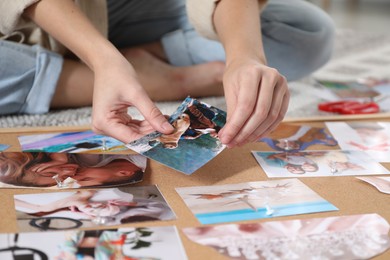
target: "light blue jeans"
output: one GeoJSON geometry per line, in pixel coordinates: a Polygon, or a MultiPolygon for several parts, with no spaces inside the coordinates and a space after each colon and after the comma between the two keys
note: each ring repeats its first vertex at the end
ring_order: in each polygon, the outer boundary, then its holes
{"type": "MultiPolygon", "coordinates": [[[[109,39],[119,48],[135,46],[150,42],[161,41],[170,64],[177,66],[186,66],[213,61],[225,61],[225,55],[222,45],[216,41],[209,40],[199,36],[188,21],[185,8],[185,0],[108,0],[109,24],[109,39]]],[[[261,15],[261,19],[264,48],[269,66],[274,67],[290,81],[296,80],[308,75],[323,65],[329,60],[333,47],[334,25],[332,21],[324,11],[303,0],[270,0],[261,15]]],[[[47,113],[61,71],[63,59],[58,54],[45,50],[38,46],[29,46],[0,40],[0,114],[31,113],[47,113]]]]}

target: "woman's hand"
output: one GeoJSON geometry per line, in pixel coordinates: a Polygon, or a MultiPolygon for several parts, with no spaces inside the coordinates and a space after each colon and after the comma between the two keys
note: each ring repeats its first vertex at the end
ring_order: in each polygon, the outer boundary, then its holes
{"type": "Polygon", "coordinates": [[[112,136],[126,143],[136,139],[145,133],[155,130],[167,134],[172,132],[173,128],[149,98],[137,80],[135,72],[132,66],[123,56],[91,23],[72,0],[41,0],[27,8],[23,15],[29,18],[77,55],[94,73],[93,122],[93,129],[98,132],[112,136]],[[127,113],[127,108],[134,105],[146,119],[143,121],[133,120],[127,113]]]}
{"type": "Polygon", "coordinates": [[[219,134],[221,141],[231,147],[254,141],[272,131],[282,119],[288,108],[289,95],[286,80],[278,71],[267,66],[262,41],[260,21],[260,14],[266,4],[266,0],[228,1],[219,1],[215,10],[213,19],[217,34],[224,47],[226,54],[226,68],[223,80],[228,116],[226,124],[219,134]]]}
{"type": "Polygon", "coordinates": [[[226,125],[219,133],[221,141],[231,147],[255,141],[264,136],[275,129],[284,116],[287,111],[289,98],[289,93],[286,80],[278,71],[263,64],[259,61],[253,58],[244,58],[234,60],[227,64],[223,80],[228,116],[226,125]]]}
{"type": "Polygon", "coordinates": [[[171,133],[173,128],[159,110],[150,99],[137,79],[136,73],[130,63],[123,57],[119,57],[114,61],[110,62],[101,68],[97,67],[95,70],[95,80],[93,102],[93,108],[92,127],[95,132],[102,133],[113,137],[126,143],[137,139],[155,130],[165,134],[171,133]],[[133,119],[127,112],[128,108],[134,105],[146,119],[142,121],[133,119]]]}

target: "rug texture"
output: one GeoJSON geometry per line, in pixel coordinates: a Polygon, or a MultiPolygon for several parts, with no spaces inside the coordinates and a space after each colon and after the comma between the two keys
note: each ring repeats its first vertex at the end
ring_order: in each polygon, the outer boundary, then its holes
{"type": "MultiPolygon", "coordinates": [[[[72,126],[89,125],[91,122],[91,107],[81,107],[83,108],[50,111],[49,113],[38,115],[22,115],[0,116],[0,128],[55,126],[72,126]]],[[[375,49],[385,46],[389,46],[390,40],[390,35],[382,35],[370,33],[359,32],[343,29],[345,30],[338,30],[336,34],[336,39],[334,48],[333,57],[325,69],[332,70],[332,64],[339,60],[346,59],[352,55],[359,53],[369,52],[375,49]]],[[[156,102],[157,106],[161,109],[162,113],[169,115],[174,112],[181,102],[156,102]]],[[[199,99],[222,110],[226,110],[226,105],[223,97],[211,97],[199,99]]],[[[288,117],[294,117],[294,104],[298,104],[302,98],[298,95],[293,95],[290,104],[291,109],[287,114],[288,117]]],[[[129,113],[136,118],[142,118],[135,108],[130,108],[129,113]]],[[[297,82],[291,82],[290,85],[310,82],[310,76],[297,82]]]]}

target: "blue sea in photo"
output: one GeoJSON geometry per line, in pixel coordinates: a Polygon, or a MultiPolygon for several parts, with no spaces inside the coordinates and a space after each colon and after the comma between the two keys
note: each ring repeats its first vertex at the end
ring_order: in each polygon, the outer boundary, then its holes
{"type": "MultiPolygon", "coordinates": [[[[110,137],[97,134],[90,130],[86,131],[78,132],[70,132],[60,133],[44,139],[43,140],[33,141],[24,144],[24,139],[32,138],[35,136],[23,136],[19,137],[23,152],[77,152],[78,149],[85,150],[98,149],[102,149],[104,140],[106,149],[110,149],[119,147],[118,150],[122,150],[126,149],[120,141],[110,137]]],[[[42,135],[35,135],[38,137],[42,135]]]]}
{"type": "Polygon", "coordinates": [[[164,149],[160,143],[155,147],[146,152],[142,153],[142,155],[155,160],[174,169],[178,170],[186,174],[190,174],[197,170],[220,153],[223,149],[222,143],[221,143],[208,135],[204,135],[199,137],[196,141],[183,139],[179,140],[179,146],[175,149],[164,149]]]}
{"type": "Polygon", "coordinates": [[[3,151],[9,148],[10,146],[9,145],[1,144],[0,145],[0,151],[3,151]]]}
{"type": "Polygon", "coordinates": [[[266,207],[259,208],[255,211],[249,208],[247,209],[236,210],[220,212],[204,213],[195,215],[201,224],[213,224],[229,222],[241,221],[259,219],[270,218],[302,214],[324,212],[331,211],[335,211],[339,209],[327,201],[318,201],[316,202],[300,203],[283,205],[275,206],[270,205],[275,212],[271,215],[266,215],[266,207]]]}

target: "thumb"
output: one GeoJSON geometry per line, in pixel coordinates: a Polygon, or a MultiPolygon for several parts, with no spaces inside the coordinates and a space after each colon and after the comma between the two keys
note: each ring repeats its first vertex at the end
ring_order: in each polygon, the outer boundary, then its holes
{"type": "Polygon", "coordinates": [[[167,119],[155,105],[145,93],[142,97],[137,100],[134,104],[147,121],[151,124],[154,129],[164,134],[169,134],[173,132],[174,130],[173,126],[169,123],[167,119]]]}

